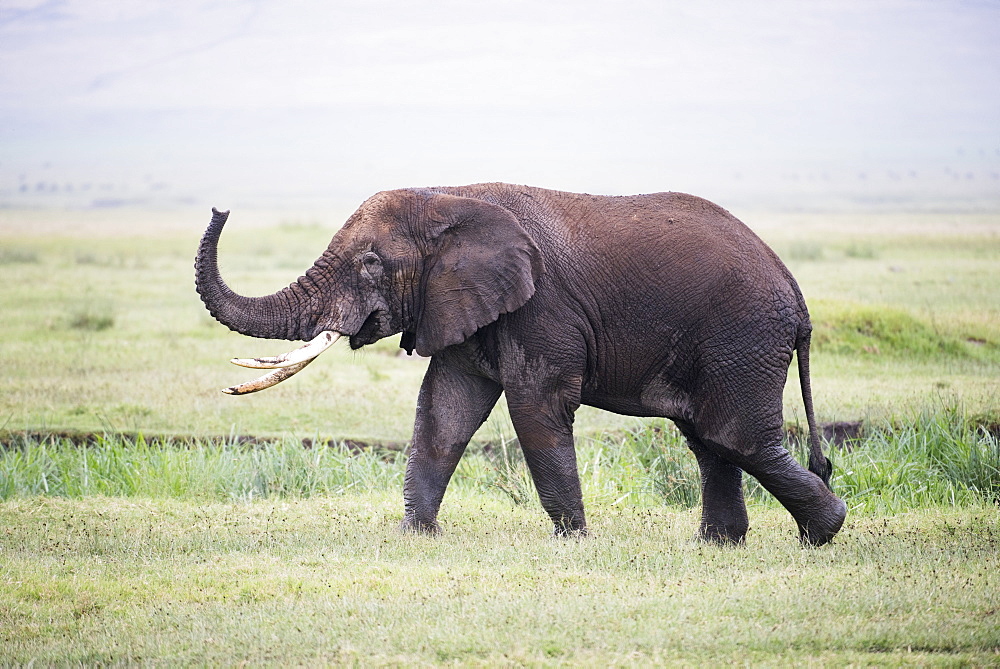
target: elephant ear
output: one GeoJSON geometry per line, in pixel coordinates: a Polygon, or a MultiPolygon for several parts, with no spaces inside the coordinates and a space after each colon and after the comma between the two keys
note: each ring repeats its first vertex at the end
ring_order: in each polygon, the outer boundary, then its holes
{"type": "Polygon", "coordinates": [[[416,328],[415,346],[418,353],[427,356],[465,340],[482,327],[496,320],[499,315],[517,310],[534,295],[536,281],[544,271],[541,255],[535,243],[512,214],[502,207],[472,198],[435,194],[428,201],[425,208],[432,251],[426,260],[422,284],[422,306],[416,328]]]}

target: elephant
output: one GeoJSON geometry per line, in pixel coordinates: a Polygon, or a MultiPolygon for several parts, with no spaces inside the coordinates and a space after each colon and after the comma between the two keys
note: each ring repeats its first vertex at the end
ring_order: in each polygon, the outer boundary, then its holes
{"type": "Polygon", "coordinates": [[[823,454],[813,410],[809,368],[811,323],[802,293],[788,269],[760,238],[724,208],[696,196],[672,192],[627,196],[599,196],[496,183],[454,187],[408,188],[379,192],[360,205],[305,274],[275,294],[251,298],[234,293],[220,277],[216,246],[229,212],[215,210],[198,248],[195,266],[197,292],[214,319],[249,337],[310,341],[301,348],[279,357],[233,360],[240,365],[273,370],[257,380],[225,390],[235,395],[271,386],[299,371],[341,336],[355,349],[399,333],[401,348],[430,358],[418,395],[413,432],[403,483],[403,530],[433,534],[439,531],[437,516],[447,485],[469,442],[504,392],[511,421],[538,495],[558,537],[587,534],[573,435],[574,414],[582,404],[638,417],[664,417],[674,422],[696,458],[701,474],[702,510],[698,536],[709,543],[742,544],[749,528],[742,481],[743,471],[755,477],[793,515],[802,544],[816,546],[830,542],[844,521],[848,508],[830,489],[831,463],[823,454]],[[782,395],[793,353],[797,354],[801,393],[809,430],[808,470],[800,465],[783,445],[782,395]]]}

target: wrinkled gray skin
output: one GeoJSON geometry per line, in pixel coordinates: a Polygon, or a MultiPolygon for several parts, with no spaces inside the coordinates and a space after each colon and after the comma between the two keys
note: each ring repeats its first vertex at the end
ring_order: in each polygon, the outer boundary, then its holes
{"type": "Polygon", "coordinates": [[[400,332],[402,346],[431,358],[418,398],[413,439],[406,470],[404,529],[436,533],[438,512],[446,487],[468,442],[505,391],[510,416],[540,498],[559,535],[587,531],[572,432],[574,413],[582,403],[626,415],[670,417],[685,436],[701,470],[703,503],[700,537],[720,543],[742,543],[749,526],[741,482],[744,470],[755,477],[793,514],[804,543],[819,545],[830,541],[842,525],[847,506],[828,489],[831,466],[819,448],[810,394],[808,356],[811,327],[805,303],[793,277],[773,252],[739,220],[709,201],[680,193],[603,197],[500,184],[379,192],[360,207],[304,276],[275,295],[251,299],[233,294],[219,276],[215,249],[227,214],[216,214],[201,243],[196,262],[197,290],[213,316],[233,330],[255,337],[307,340],[327,329],[342,332],[355,349],[400,332]],[[801,385],[810,431],[809,471],[800,466],[783,447],[782,393],[793,351],[798,353],[801,385]]]}

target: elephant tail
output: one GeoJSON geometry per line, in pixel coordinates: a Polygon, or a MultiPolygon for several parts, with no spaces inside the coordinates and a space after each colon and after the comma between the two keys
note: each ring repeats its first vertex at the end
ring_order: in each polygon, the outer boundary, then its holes
{"type": "Polygon", "coordinates": [[[807,322],[800,332],[796,342],[796,351],[801,392],[805,409],[809,434],[809,448],[808,469],[821,478],[829,489],[830,481],[833,468],[832,463],[823,453],[813,406],[811,387],[809,361],[809,354],[812,326],[807,322]]]}

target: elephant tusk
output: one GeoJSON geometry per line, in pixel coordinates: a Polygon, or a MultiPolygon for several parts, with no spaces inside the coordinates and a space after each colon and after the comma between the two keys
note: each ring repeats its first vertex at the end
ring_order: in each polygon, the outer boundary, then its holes
{"type": "Polygon", "coordinates": [[[313,359],[330,347],[342,336],[340,332],[330,331],[324,331],[302,347],[281,355],[272,357],[245,359],[235,358],[230,361],[234,364],[245,367],[261,369],[288,368],[313,359]]]}
{"type": "Polygon", "coordinates": [[[241,395],[259,391],[275,385],[299,372],[314,360],[319,355],[334,344],[343,335],[335,331],[323,331],[319,335],[303,346],[299,348],[279,356],[262,358],[242,359],[234,358],[230,362],[244,367],[274,370],[254,380],[223,389],[222,392],[233,395],[241,395]]]}
{"type": "Polygon", "coordinates": [[[222,392],[231,395],[241,395],[256,392],[270,387],[277,384],[299,372],[313,361],[313,359],[306,360],[289,366],[276,369],[254,380],[241,384],[222,389],[222,392]]]}

